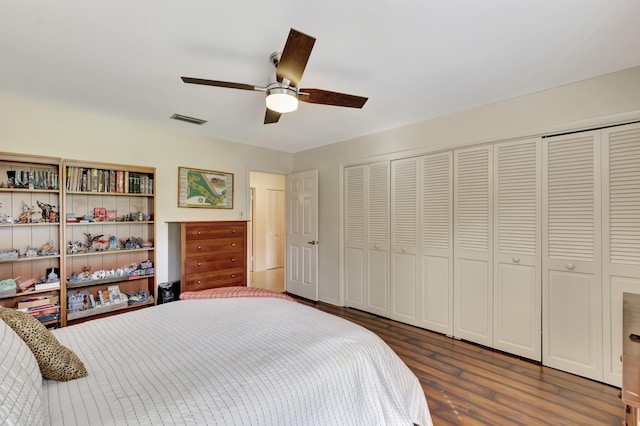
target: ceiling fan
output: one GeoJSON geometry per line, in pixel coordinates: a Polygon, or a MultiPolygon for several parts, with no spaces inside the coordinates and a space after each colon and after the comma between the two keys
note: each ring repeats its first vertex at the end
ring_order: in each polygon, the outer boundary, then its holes
{"type": "Polygon", "coordinates": [[[282,53],[275,52],[270,55],[270,60],[276,69],[276,81],[269,84],[265,87],[255,86],[246,84],[187,77],[180,77],[185,83],[205,85],[237,89],[266,92],[266,111],[264,124],[277,123],[281,114],[297,110],[298,101],[336,106],[356,108],[362,108],[369,98],[318,89],[298,87],[316,39],[292,28],[289,34],[282,53]]]}

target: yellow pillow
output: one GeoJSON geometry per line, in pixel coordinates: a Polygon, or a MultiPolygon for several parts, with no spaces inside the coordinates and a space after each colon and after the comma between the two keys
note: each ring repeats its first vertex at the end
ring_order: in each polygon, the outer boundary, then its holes
{"type": "Polygon", "coordinates": [[[39,365],[41,373],[44,378],[60,381],[65,381],[88,376],[87,370],[82,362],[73,351],[60,344],[57,340],[42,323],[27,313],[7,308],[0,308],[0,316],[24,341],[33,353],[39,365]]]}

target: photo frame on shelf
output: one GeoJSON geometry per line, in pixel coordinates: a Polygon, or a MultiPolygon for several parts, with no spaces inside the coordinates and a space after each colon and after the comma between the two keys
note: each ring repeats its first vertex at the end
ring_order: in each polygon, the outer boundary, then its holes
{"type": "Polygon", "coordinates": [[[178,207],[210,208],[221,209],[233,209],[234,187],[234,177],[232,173],[191,168],[187,167],[178,167],[178,207]]]}

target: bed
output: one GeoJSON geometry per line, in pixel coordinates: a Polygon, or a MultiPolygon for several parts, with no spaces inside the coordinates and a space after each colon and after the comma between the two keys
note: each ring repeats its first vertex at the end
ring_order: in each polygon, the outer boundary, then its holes
{"type": "MultiPolygon", "coordinates": [[[[67,381],[41,380],[41,403],[30,401],[27,411],[42,410],[41,419],[44,425],[155,425],[164,424],[265,425],[432,425],[427,403],[418,379],[389,347],[374,334],[359,326],[308,306],[278,297],[225,297],[182,300],[51,331],[59,342],[77,354],[89,373],[86,377],[67,381]]],[[[27,379],[18,380],[23,394],[26,383],[34,380],[33,366],[18,366],[28,371],[27,379]]],[[[0,335],[4,341],[10,338],[10,331],[4,330],[0,335]]],[[[38,422],[37,415],[28,421],[38,422]]]]}

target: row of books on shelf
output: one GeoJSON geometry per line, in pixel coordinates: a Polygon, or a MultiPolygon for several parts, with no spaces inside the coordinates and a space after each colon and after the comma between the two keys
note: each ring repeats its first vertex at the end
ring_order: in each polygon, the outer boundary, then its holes
{"type": "Polygon", "coordinates": [[[68,166],[66,172],[66,189],[70,191],[87,192],[114,193],[153,194],[153,177],[148,174],[131,172],[120,170],[110,170],[91,168],[85,168],[72,166],[68,166]]]}
{"type": "Polygon", "coordinates": [[[60,311],[59,296],[55,295],[42,295],[44,296],[39,296],[28,298],[18,301],[17,308],[19,310],[27,313],[42,322],[56,321],[59,320],[60,311]]]}
{"type": "Polygon", "coordinates": [[[36,190],[59,190],[59,181],[58,171],[42,170],[10,170],[5,173],[7,173],[8,181],[6,187],[11,188],[36,190]]]}

